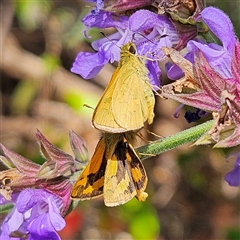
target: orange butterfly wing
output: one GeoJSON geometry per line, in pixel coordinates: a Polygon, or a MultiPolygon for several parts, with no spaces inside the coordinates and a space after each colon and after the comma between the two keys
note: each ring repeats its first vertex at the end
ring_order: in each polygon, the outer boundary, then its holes
{"type": "Polygon", "coordinates": [[[140,201],[144,201],[148,195],[144,191],[147,184],[147,178],[145,170],[136,153],[132,147],[127,141],[125,137],[118,141],[118,142],[114,150],[110,154],[106,154],[107,158],[107,163],[105,176],[104,183],[104,201],[106,206],[117,206],[125,203],[132,199],[135,195],[140,201]]]}
{"type": "Polygon", "coordinates": [[[104,176],[107,162],[104,156],[105,150],[106,150],[106,146],[104,141],[103,138],[101,138],[89,163],[77,180],[74,185],[72,189],[71,196],[72,199],[85,200],[95,198],[102,195],[103,193],[104,176]]]}
{"type": "Polygon", "coordinates": [[[138,155],[130,143],[128,143],[129,149],[128,154],[129,152],[129,157],[127,158],[132,177],[137,193],[135,197],[140,201],[145,201],[148,195],[146,192],[144,192],[146,188],[148,180],[145,169],[141,161],[138,156],[138,155]]]}

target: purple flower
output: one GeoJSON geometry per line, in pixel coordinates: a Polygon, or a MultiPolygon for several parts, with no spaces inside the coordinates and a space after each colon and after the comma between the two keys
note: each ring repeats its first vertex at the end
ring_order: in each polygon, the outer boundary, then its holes
{"type": "Polygon", "coordinates": [[[17,239],[10,236],[18,237],[20,239],[27,236],[29,240],[40,240],[44,239],[53,240],[59,240],[60,238],[57,232],[64,228],[65,225],[65,221],[61,215],[60,209],[63,207],[61,199],[55,195],[41,189],[24,189],[19,195],[16,201],[15,206],[12,210],[4,220],[1,227],[1,233],[0,238],[8,240],[9,239],[17,239]]]}
{"type": "Polygon", "coordinates": [[[234,47],[237,40],[234,33],[233,26],[230,19],[225,13],[218,9],[213,7],[206,7],[201,13],[202,19],[209,28],[213,33],[221,42],[222,46],[213,43],[207,44],[205,42],[195,41],[193,40],[188,42],[187,47],[190,52],[196,52],[199,48],[209,63],[211,67],[213,67],[215,71],[219,74],[224,78],[231,77],[231,64],[234,47]]]}
{"type": "MultiPolygon", "coordinates": [[[[92,78],[97,75],[102,68],[108,61],[112,62],[119,61],[120,55],[120,47],[130,41],[134,42],[137,48],[138,54],[141,56],[156,52],[158,50],[156,59],[160,59],[164,56],[160,50],[162,46],[173,46],[178,42],[179,37],[172,23],[168,19],[147,10],[139,10],[129,17],[125,16],[117,16],[111,13],[101,11],[97,16],[90,14],[83,19],[83,23],[88,27],[95,27],[102,28],[115,27],[118,31],[118,32],[108,37],[96,41],[91,44],[98,53],[80,52],[78,55],[72,67],[71,71],[82,76],[83,78],[88,79],[92,78]]],[[[147,66],[149,69],[151,74],[149,75],[151,83],[156,86],[159,86],[159,78],[161,73],[157,62],[147,61],[147,66]]],[[[154,58],[150,54],[149,58],[154,58]]]]}
{"type": "MultiPolygon", "coordinates": [[[[240,44],[235,37],[232,24],[228,16],[221,11],[212,7],[210,7],[203,10],[201,14],[202,18],[212,31],[221,41],[223,46],[215,44],[206,44],[194,41],[188,42],[188,49],[192,51],[193,56],[189,55],[187,56],[194,60],[190,62],[185,59],[178,53],[173,50],[169,50],[165,49],[165,52],[173,61],[177,65],[183,70],[185,76],[171,84],[162,87],[162,96],[174,99],[184,104],[207,111],[212,112],[216,123],[208,133],[209,137],[216,143],[215,147],[232,147],[240,144],[240,66],[240,44]]],[[[173,73],[172,76],[177,77],[173,73]]]]}
{"type": "MultiPolygon", "coordinates": [[[[231,68],[231,64],[234,47],[237,41],[234,33],[233,26],[229,18],[225,13],[218,9],[213,7],[208,7],[203,9],[201,13],[201,18],[203,21],[209,28],[216,37],[221,41],[222,45],[219,45],[215,43],[208,43],[202,40],[197,39],[188,41],[187,48],[188,52],[185,57],[188,60],[193,63],[194,61],[194,54],[200,49],[204,56],[207,60],[210,65],[218,74],[224,78],[232,77],[231,68]]],[[[167,75],[170,79],[175,80],[181,77],[183,73],[179,67],[174,64],[168,71],[167,75]]]]}
{"type": "Polygon", "coordinates": [[[72,131],[70,133],[70,142],[75,158],[59,149],[49,142],[39,130],[36,134],[40,147],[41,151],[46,160],[43,165],[37,164],[23,157],[1,145],[4,154],[0,159],[9,169],[0,172],[0,204],[2,207],[11,204],[15,205],[13,209],[5,218],[1,228],[1,239],[11,239],[15,237],[23,239],[27,238],[31,240],[45,239],[54,240],[60,239],[57,232],[65,226],[65,222],[63,218],[69,210],[71,203],[70,195],[73,182],[75,179],[75,173],[82,170],[88,161],[88,154],[84,140],[72,131]]]}
{"type": "Polygon", "coordinates": [[[89,0],[89,2],[95,2],[96,4],[95,8],[96,9],[92,10],[92,14],[98,14],[104,6],[104,0],[89,0]]]}
{"type": "Polygon", "coordinates": [[[240,144],[240,66],[240,42],[236,42],[232,56],[230,69],[232,77],[225,79],[217,73],[213,67],[211,67],[206,58],[200,50],[194,55],[194,63],[193,65],[181,56],[180,54],[173,50],[169,49],[164,49],[165,53],[170,56],[172,60],[182,68],[185,73],[185,76],[171,84],[162,87],[162,95],[165,97],[174,99],[184,104],[198,108],[207,111],[212,112],[215,122],[212,128],[208,133],[209,137],[216,143],[215,147],[232,147],[240,144]],[[189,89],[186,93],[182,91],[185,89],[189,89]]]}
{"type": "Polygon", "coordinates": [[[237,157],[233,170],[226,174],[225,179],[231,187],[232,186],[239,186],[240,184],[240,153],[238,153],[237,157]]]}

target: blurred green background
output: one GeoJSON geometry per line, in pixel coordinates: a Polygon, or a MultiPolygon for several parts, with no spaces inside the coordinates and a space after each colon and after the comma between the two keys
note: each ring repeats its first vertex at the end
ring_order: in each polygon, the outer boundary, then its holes
{"type": "MultiPolygon", "coordinates": [[[[42,162],[35,136],[36,129],[40,130],[51,142],[63,150],[71,154],[68,137],[68,130],[73,130],[86,140],[90,155],[92,154],[100,136],[99,132],[92,128],[91,123],[92,109],[82,106],[86,104],[94,108],[114,70],[113,66],[109,64],[92,80],[85,80],[71,73],[70,69],[78,51],[91,51],[90,41],[102,37],[98,29],[92,29],[89,34],[94,37],[87,40],[82,32],[84,28],[80,21],[91,9],[88,4],[80,0],[64,1],[59,0],[23,1],[0,0],[1,54],[0,62],[1,80],[0,105],[1,109],[0,124],[0,141],[7,147],[26,157],[38,162],[42,162]]],[[[121,240],[126,239],[193,240],[235,240],[240,239],[240,207],[239,188],[229,187],[224,180],[224,176],[232,167],[234,163],[234,158],[226,162],[225,156],[231,151],[214,150],[209,147],[193,147],[189,144],[144,161],[149,179],[147,190],[149,196],[146,202],[140,203],[135,199],[123,206],[112,208],[105,207],[101,198],[96,200],[81,202],[77,208],[66,217],[67,227],[60,233],[62,238],[66,240],[84,239],[112,239],[121,240]]],[[[156,111],[156,118],[150,130],[164,137],[192,126],[185,122],[182,111],[179,120],[171,116],[179,104],[157,98],[156,111]]],[[[235,27],[236,35],[240,37],[240,1],[234,0],[217,1],[209,0],[206,4],[216,6],[228,13],[235,27]]],[[[109,34],[114,30],[110,29],[104,32],[109,34]]],[[[145,144],[142,140],[139,144],[145,144]]]]}

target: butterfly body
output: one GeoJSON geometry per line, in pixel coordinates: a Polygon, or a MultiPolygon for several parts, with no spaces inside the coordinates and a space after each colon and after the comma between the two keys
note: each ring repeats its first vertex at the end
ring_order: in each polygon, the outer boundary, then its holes
{"type": "Polygon", "coordinates": [[[117,206],[125,203],[130,200],[135,196],[138,200],[143,201],[146,199],[147,195],[144,191],[147,184],[147,178],[145,170],[137,154],[130,143],[127,134],[113,134],[105,133],[98,143],[94,154],[88,165],[74,185],[71,194],[72,199],[85,200],[98,197],[103,195],[105,204],[107,206],[117,206]]]}
{"type": "Polygon", "coordinates": [[[119,133],[138,130],[141,129],[146,121],[150,124],[152,123],[154,116],[153,107],[154,109],[155,99],[152,90],[150,83],[149,85],[148,71],[146,67],[139,57],[136,54],[136,48],[132,41],[122,46],[120,60],[118,67],[115,71],[99,102],[94,111],[92,121],[93,126],[98,129],[105,132],[119,133]]]}

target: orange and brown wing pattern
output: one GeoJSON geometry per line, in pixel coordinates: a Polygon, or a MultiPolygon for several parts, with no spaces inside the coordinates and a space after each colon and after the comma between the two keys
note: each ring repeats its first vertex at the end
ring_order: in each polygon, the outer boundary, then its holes
{"type": "Polygon", "coordinates": [[[106,206],[116,206],[121,205],[127,202],[133,198],[137,194],[136,190],[131,174],[129,167],[126,161],[127,148],[122,138],[117,144],[115,149],[113,153],[107,160],[107,164],[104,183],[104,201],[106,206]]]}
{"type": "Polygon", "coordinates": [[[72,189],[71,196],[72,199],[85,200],[95,198],[102,195],[103,194],[104,176],[107,162],[105,158],[105,152],[106,146],[103,138],[101,138],[89,163],[78,179],[74,185],[72,189]]]}
{"type": "Polygon", "coordinates": [[[145,201],[148,195],[146,192],[144,192],[146,188],[148,180],[145,169],[142,163],[133,147],[130,143],[125,143],[127,144],[129,149],[128,151],[129,157],[127,154],[127,162],[131,171],[132,178],[137,192],[136,197],[139,201],[145,201]]]}
{"type": "Polygon", "coordinates": [[[111,155],[107,157],[107,163],[105,176],[104,183],[104,201],[106,206],[117,206],[125,203],[132,199],[135,195],[139,201],[144,201],[148,195],[144,191],[146,187],[147,183],[147,178],[145,170],[137,154],[132,146],[122,134],[122,138],[117,143],[114,151],[111,155]]]}
{"type": "Polygon", "coordinates": [[[132,199],[135,196],[140,201],[144,201],[148,195],[144,191],[147,184],[147,178],[145,170],[137,154],[131,144],[127,140],[123,134],[104,133],[96,148],[92,158],[86,168],[80,176],[73,187],[71,195],[72,199],[85,200],[95,198],[103,194],[104,200],[106,206],[117,206],[125,203],[132,199]]]}

